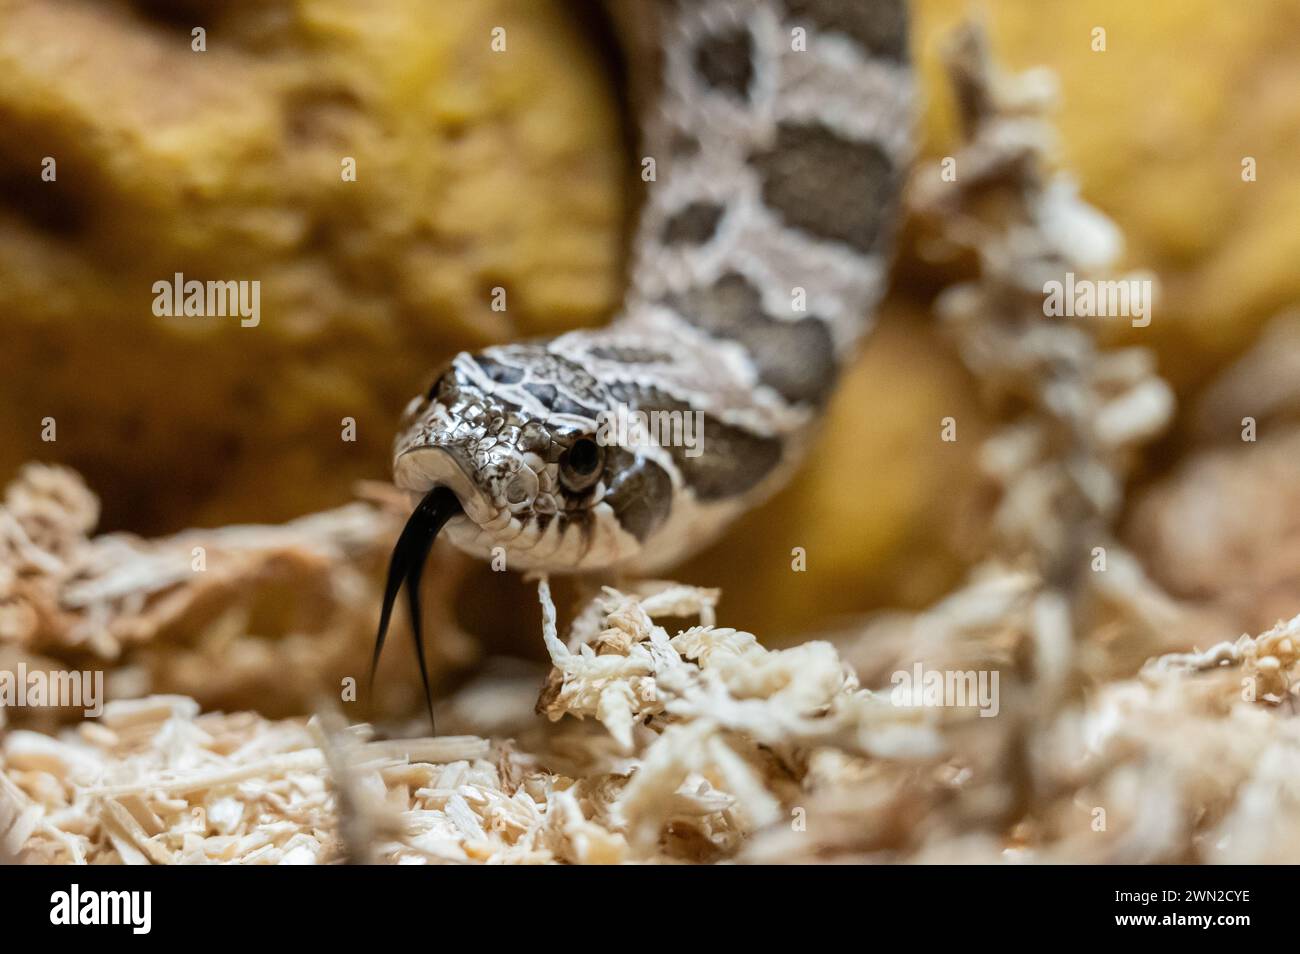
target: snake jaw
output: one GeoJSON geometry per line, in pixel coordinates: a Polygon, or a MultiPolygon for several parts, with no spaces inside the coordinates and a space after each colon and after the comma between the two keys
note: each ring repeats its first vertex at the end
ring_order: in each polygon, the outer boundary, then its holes
{"type": "Polygon", "coordinates": [[[401,488],[421,497],[436,486],[445,486],[455,493],[466,516],[479,525],[488,524],[499,515],[499,511],[487,494],[473,479],[473,461],[465,450],[457,445],[427,445],[410,449],[399,455],[394,464],[394,482],[401,488]]]}

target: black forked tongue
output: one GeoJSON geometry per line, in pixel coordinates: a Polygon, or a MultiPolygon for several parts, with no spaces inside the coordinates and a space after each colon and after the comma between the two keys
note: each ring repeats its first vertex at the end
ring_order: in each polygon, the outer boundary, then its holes
{"type": "Polygon", "coordinates": [[[458,499],[448,487],[434,487],[422,500],[406,523],[392,553],[372,661],[369,684],[372,690],[375,673],[388,630],[394,604],[402,584],[406,582],[410,620],[431,726],[436,735],[432,703],[432,697],[423,644],[419,595],[419,585],[428,554],[437,535],[447,521],[462,510],[458,499]]]}

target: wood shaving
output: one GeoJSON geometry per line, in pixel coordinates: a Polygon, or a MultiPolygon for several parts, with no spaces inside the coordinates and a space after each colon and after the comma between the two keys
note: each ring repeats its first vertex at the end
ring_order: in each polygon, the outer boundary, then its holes
{"type": "MultiPolygon", "coordinates": [[[[256,707],[269,714],[308,712],[322,693],[337,697],[342,679],[362,677],[369,665],[366,640],[372,633],[379,572],[401,524],[403,503],[394,490],[367,489],[373,498],[276,526],[238,526],[189,531],[150,541],[127,534],[92,535],[99,504],[77,474],[65,468],[32,464],[23,468],[0,503],[0,668],[13,669],[23,660],[38,668],[111,669],[110,696],[165,692],[192,696],[208,708],[256,707]],[[287,684],[282,673],[295,672],[296,678],[287,684]]],[[[464,564],[452,553],[442,552],[443,564],[427,597],[439,636],[430,664],[433,669],[451,669],[473,660],[475,648],[445,611],[464,564]]],[[[419,691],[400,646],[384,668],[401,691],[387,694],[389,715],[404,711],[419,691]]]]}
{"type": "MultiPolygon", "coordinates": [[[[19,729],[6,732],[0,752],[0,846],[21,861],[47,863],[325,863],[360,860],[388,863],[576,863],[844,860],[1281,861],[1284,846],[1258,829],[1300,839],[1300,802],[1289,779],[1300,762],[1300,737],[1288,719],[1300,681],[1300,617],[1259,636],[1151,661],[1138,679],[1112,683],[1080,706],[1065,707],[1041,730],[1029,770],[1046,796],[1032,815],[1010,822],[1011,764],[1000,758],[1015,721],[974,719],[958,710],[917,710],[861,688],[829,643],[767,651],[747,632],[696,624],[669,636],[655,617],[711,605],[717,595],[683,588],[672,603],[606,589],[598,601],[596,644],[561,652],[538,706],[557,725],[531,755],[508,740],[464,736],[377,740],[368,724],[346,726],[335,716],[274,721],[249,713],[201,713],[194,700],[168,695],[110,703],[101,719],[51,736],[19,729]],[[631,699],[632,718],[601,706],[612,691],[631,699]],[[588,768],[568,774],[546,767],[581,754],[588,768]]],[[[555,622],[545,583],[539,589],[549,629],[555,622]]]]}

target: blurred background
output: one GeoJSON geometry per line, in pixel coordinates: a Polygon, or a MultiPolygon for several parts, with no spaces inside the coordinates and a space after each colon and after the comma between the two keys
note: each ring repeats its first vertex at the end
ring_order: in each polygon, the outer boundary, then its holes
{"type": "MultiPolygon", "coordinates": [[[[157,535],[193,526],[284,520],[349,501],[359,479],[386,479],[397,414],[454,350],[605,321],[617,306],[637,192],[621,47],[599,4],[535,0],[0,0],[0,480],[31,460],[65,463],[81,472],[102,500],[101,529],[157,535]],[[260,279],[261,324],[155,318],[152,285],[178,271],[193,279],[260,279]],[[509,57],[492,54],[487,37],[508,22],[509,57]],[[507,288],[509,311],[490,310],[492,287],[507,288]],[[340,157],[356,158],[356,182],[340,181],[340,157]],[[193,25],[206,27],[206,53],[190,50],[193,25]],[[39,178],[43,157],[57,157],[57,181],[39,178]],[[42,441],[43,418],[57,420],[57,442],[42,441]],[[356,441],[341,440],[342,418],[356,419],[356,441]]],[[[1300,147],[1300,0],[1253,0],[1249,17],[1219,0],[1158,4],[1116,0],[916,0],[914,46],[922,72],[921,160],[931,162],[955,149],[953,110],[936,56],[941,37],[972,11],[986,22],[998,60],[1010,70],[1045,65],[1059,78],[1060,162],[1077,176],[1083,197],[1115,220],[1128,240],[1123,266],[1154,271],[1161,289],[1149,328],[1113,324],[1114,341],[1150,346],[1181,401],[1175,427],[1141,464],[1123,535],[1175,596],[1216,607],[1245,632],[1300,610],[1300,333],[1285,315],[1300,298],[1300,179],[1292,168],[1300,147]],[[1267,441],[1242,444],[1240,417],[1256,415],[1267,441]],[[1242,181],[1243,158],[1255,159],[1257,180],[1242,181]],[[1106,29],[1106,51],[1091,46],[1096,26],[1106,29]]],[[[962,263],[927,264],[906,227],[892,293],[873,338],[838,393],[822,440],[796,483],[675,577],[724,588],[723,618],[775,641],[814,632],[883,606],[921,607],[949,591],[980,552],[988,504],[973,459],[983,428],[978,390],[929,314],[935,293],[962,274],[962,263]],[[964,431],[956,445],[935,440],[941,418],[961,412],[964,431]],[[809,573],[790,573],[790,549],[807,549],[809,573]]],[[[461,590],[461,621],[469,631],[537,654],[535,595],[516,578],[475,567],[461,590]]]]}

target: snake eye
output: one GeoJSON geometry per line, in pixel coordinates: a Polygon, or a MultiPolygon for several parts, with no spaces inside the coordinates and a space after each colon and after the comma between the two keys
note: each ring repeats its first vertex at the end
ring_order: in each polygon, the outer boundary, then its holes
{"type": "Polygon", "coordinates": [[[560,476],[565,487],[573,491],[585,490],[594,484],[600,476],[603,459],[603,448],[595,441],[589,438],[579,438],[560,458],[560,476]]]}

